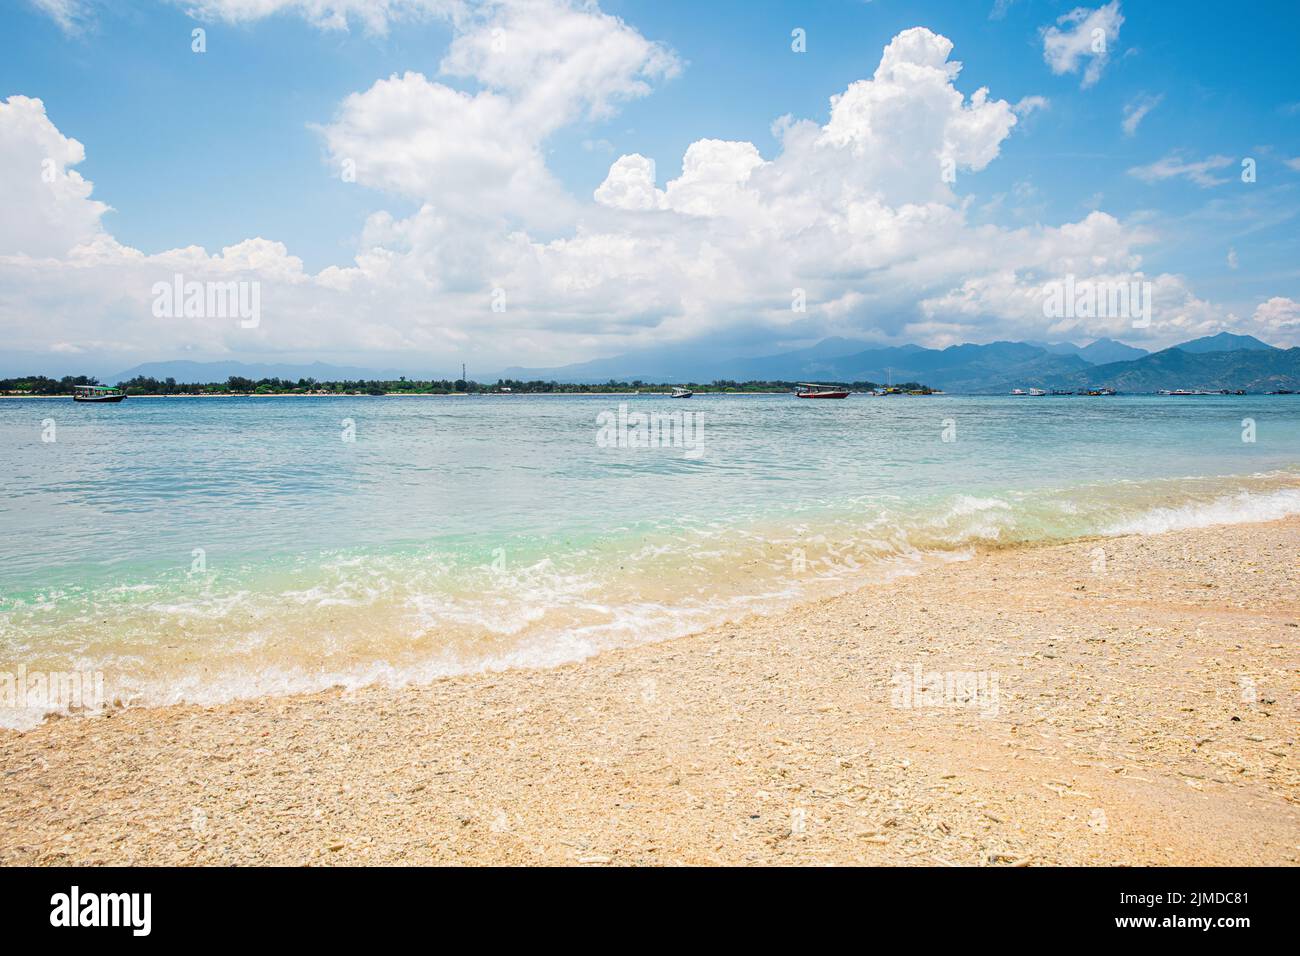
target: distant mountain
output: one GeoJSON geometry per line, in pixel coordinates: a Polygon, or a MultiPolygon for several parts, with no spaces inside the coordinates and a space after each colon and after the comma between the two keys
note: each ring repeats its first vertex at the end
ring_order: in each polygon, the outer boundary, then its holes
{"type": "Polygon", "coordinates": [[[1109,338],[1100,338],[1080,350],[1077,354],[1086,361],[1096,364],[1102,364],[1119,361],[1136,360],[1150,353],[1144,349],[1128,345],[1109,338]]]}
{"type": "Polygon", "coordinates": [[[550,369],[508,368],[502,377],[524,380],[554,380],[562,382],[640,381],[655,382],[709,382],[717,380],[802,381],[871,381],[879,383],[917,381],[949,391],[999,391],[1020,385],[1027,375],[1035,379],[1087,369],[1088,363],[1077,356],[1053,356],[1040,347],[1024,343],[1004,342],[956,345],[940,350],[911,345],[862,349],[860,340],[828,339],[808,348],[765,357],[718,360],[702,355],[699,348],[679,348],[645,356],[621,356],[550,369]]]}
{"type": "Polygon", "coordinates": [[[1300,390],[1300,348],[1245,348],[1228,351],[1191,352],[1180,346],[1151,354],[1137,360],[1104,364],[1071,374],[1051,377],[1041,384],[1045,387],[1067,389],[1108,386],[1122,392],[1138,393],[1180,389],[1267,391],[1281,389],[1300,390]]]}
{"type": "Polygon", "coordinates": [[[1132,360],[1148,354],[1147,350],[1127,345],[1109,338],[1100,338],[1086,346],[1078,346],[1071,342],[1049,343],[1031,342],[1052,354],[1059,355],[1076,355],[1093,365],[1119,361],[1132,360]]]}
{"type": "Polygon", "coordinates": [[[1041,347],[1054,355],[1077,355],[1089,364],[1100,365],[1110,362],[1127,362],[1131,359],[1138,359],[1151,353],[1144,349],[1139,349],[1111,338],[1100,338],[1096,341],[1080,347],[1073,342],[1030,343],[1041,347]]]}
{"type": "Polygon", "coordinates": [[[1176,347],[1185,352],[1199,354],[1203,353],[1248,350],[1277,350],[1272,346],[1252,336],[1222,332],[1212,336],[1207,336],[1184,343],[1176,347]]]}
{"type": "MultiPolygon", "coordinates": [[[[612,380],[625,382],[640,381],[659,383],[677,381],[710,382],[716,380],[795,380],[826,373],[837,357],[860,351],[869,343],[863,341],[832,337],[806,348],[773,355],[748,358],[717,358],[710,350],[697,345],[680,346],[636,354],[627,354],[551,368],[509,367],[499,374],[501,378],[529,381],[539,380],[560,382],[595,383],[612,380]]],[[[902,346],[899,354],[922,350],[917,346],[902,346]]]]}
{"type": "MultiPolygon", "coordinates": [[[[479,373],[481,382],[505,378],[569,383],[634,382],[790,381],[903,383],[914,380],[951,393],[998,394],[1029,387],[1073,389],[1104,384],[1125,392],[1152,392],[1162,389],[1300,389],[1300,349],[1278,349],[1250,336],[1223,333],[1152,354],[1110,339],[1099,339],[1086,346],[1001,341],[934,349],[911,345],[881,347],[859,340],[832,337],[805,348],[758,357],[719,357],[716,350],[690,345],[597,359],[555,368],[510,368],[499,374],[479,373]]],[[[179,361],[142,364],[106,378],[111,384],[140,375],[183,382],[223,382],[232,375],[250,378],[313,379],[320,381],[443,377],[426,372],[339,366],[319,362],[308,364],[267,364],[179,361]]]]}
{"type": "Polygon", "coordinates": [[[232,361],[202,362],[183,361],[145,363],[107,377],[104,381],[113,384],[140,376],[162,380],[173,378],[179,383],[211,383],[224,382],[233,375],[258,380],[265,378],[276,378],[294,381],[304,378],[312,378],[321,381],[396,379],[405,375],[410,378],[412,373],[332,365],[319,362],[307,364],[261,364],[232,361]]]}

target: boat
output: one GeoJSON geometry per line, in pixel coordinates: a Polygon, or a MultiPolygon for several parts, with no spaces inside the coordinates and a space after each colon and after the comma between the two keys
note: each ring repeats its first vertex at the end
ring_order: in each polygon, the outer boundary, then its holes
{"type": "Polygon", "coordinates": [[[119,388],[107,386],[85,385],[75,385],[73,393],[73,401],[83,403],[119,403],[127,398],[126,393],[119,388]]]}
{"type": "Polygon", "coordinates": [[[1028,394],[1025,390],[1018,388],[1012,390],[1010,394],[1015,397],[1023,397],[1028,394]]]}
{"type": "Polygon", "coordinates": [[[843,399],[848,397],[849,393],[847,389],[813,383],[797,383],[798,387],[795,392],[795,397],[805,399],[843,399]]]}
{"type": "Polygon", "coordinates": [[[1053,389],[1050,394],[1053,396],[1071,396],[1075,395],[1075,392],[1071,390],[1059,390],[1053,389]]]}
{"type": "Polygon", "coordinates": [[[681,386],[677,386],[672,389],[670,396],[672,398],[691,398],[693,394],[693,391],[681,386]]]}
{"type": "Polygon", "coordinates": [[[1088,389],[1081,394],[1088,396],[1096,397],[1099,396],[1114,396],[1116,393],[1115,388],[1105,387],[1097,388],[1088,389]]]}
{"type": "Polygon", "coordinates": [[[1032,397],[1039,397],[1044,396],[1048,393],[1044,389],[1038,388],[1030,388],[1028,394],[1032,397]]]}

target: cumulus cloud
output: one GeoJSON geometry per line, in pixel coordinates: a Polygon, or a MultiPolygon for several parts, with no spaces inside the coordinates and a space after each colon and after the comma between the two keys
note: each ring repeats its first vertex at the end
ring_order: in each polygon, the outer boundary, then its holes
{"type": "Polygon", "coordinates": [[[1256,308],[1253,318],[1264,337],[1274,344],[1280,343],[1292,346],[1300,345],[1300,302],[1284,297],[1276,296],[1265,301],[1256,308]]]}
{"type": "Polygon", "coordinates": [[[101,217],[109,209],[105,204],[90,198],[93,185],[72,168],[85,160],[85,149],[79,141],[63,136],[47,116],[42,100],[16,95],[0,103],[0,207],[6,211],[0,219],[0,254],[23,254],[36,257],[65,255],[75,245],[92,240],[102,232],[101,217]]]}
{"type": "Polygon", "coordinates": [[[322,128],[329,154],[339,169],[349,168],[362,184],[418,199],[433,199],[459,207],[461,212],[551,222],[565,210],[568,202],[546,167],[542,145],[554,131],[579,119],[608,117],[621,102],[648,94],[652,83],[675,74],[681,66],[671,50],[647,40],[619,19],[590,8],[550,0],[519,0],[484,5],[458,18],[458,32],[440,68],[444,74],[473,79],[483,88],[471,95],[413,72],[379,81],[368,90],[347,96],[333,122],[322,128]]]}
{"type": "Polygon", "coordinates": [[[257,237],[213,253],[190,247],[149,254],[121,245],[99,224],[105,208],[72,169],[85,153],[51,124],[39,101],[13,98],[0,116],[0,190],[12,189],[21,213],[0,225],[0,330],[14,349],[110,348],[144,357],[294,354],[402,356],[402,365],[464,358],[481,368],[520,363],[543,365],[709,337],[805,339],[839,333],[939,345],[1001,337],[1116,334],[1156,342],[1213,329],[1216,313],[1177,276],[1144,273],[1140,250],[1155,237],[1100,211],[1077,222],[1010,229],[972,223],[957,184],[994,163],[1017,124],[1017,109],[983,88],[963,93],[951,41],[924,28],[903,31],[884,48],[875,71],[832,97],[821,119],[778,118],[773,127],[779,146],[766,158],[754,143],[708,138],[695,141],[662,180],[653,158],[634,153],[617,157],[591,200],[567,195],[545,166],[545,140],[564,125],[606,115],[673,74],[680,66],[672,52],[594,7],[557,0],[510,0],[458,13],[442,73],[473,80],[470,93],[415,72],[390,77],[346,98],[320,132],[332,165],[351,163],[357,182],[416,205],[408,216],[374,211],[362,230],[353,262],[311,275],[282,243],[257,237]],[[1081,277],[1153,281],[1159,308],[1142,334],[1096,322],[1065,327],[1042,316],[1042,284],[1069,272],[1081,277]],[[149,307],[151,288],[181,272],[188,278],[261,282],[262,322],[253,330],[229,321],[154,318],[149,307]],[[36,194],[42,156],[55,157],[56,192],[36,194]],[[30,322],[32,302],[41,302],[49,322],[30,322]],[[791,309],[795,289],[806,299],[807,311],[791,309]]]}
{"type": "Polygon", "coordinates": [[[1079,7],[1058,18],[1056,25],[1042,28],[1043,57],[1054,74],[1077,73],[1084,65],[1084,73],[1081,86],[1086,88],[1096,83],[1109,60],[1111,50],[1117,41],[1124,18],[1120,10],[1119,0],[1113,1],[1096,9],[1079,7]]]}

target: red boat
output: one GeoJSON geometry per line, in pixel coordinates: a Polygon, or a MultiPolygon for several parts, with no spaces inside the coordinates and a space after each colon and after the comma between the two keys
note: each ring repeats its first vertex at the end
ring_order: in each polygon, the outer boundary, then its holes
{"type": "Polygon", "coordinates": [[[794,397],[806,399],[843,399],[848,397],[849,393],[847,389],[810,383],[797,383],[798,387],[794,397]]]}

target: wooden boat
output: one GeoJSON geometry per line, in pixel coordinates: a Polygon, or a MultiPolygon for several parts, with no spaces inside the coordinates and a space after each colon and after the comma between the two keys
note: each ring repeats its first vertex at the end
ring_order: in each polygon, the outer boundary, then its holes
{"type": "Polygon", "coordinates": [[[691,398],[694,392],[684,387],[678,386],[673,388],[670,397],[673,398],[691,398]]]}
{"type": "Polygon", "coordinates": [[[797,383],[798,387],[795,393],[795,397],[803,399],[843,399],[848,397],[849,393],[847,389],[813,383],[797,383]]]}
{"type": "Polygon", "coordinates": [[[127,398],[126,393],[120,389],[107,386],[79,385],[73,387],[73,401],[84,403],[119,403],[127,398]]]}

